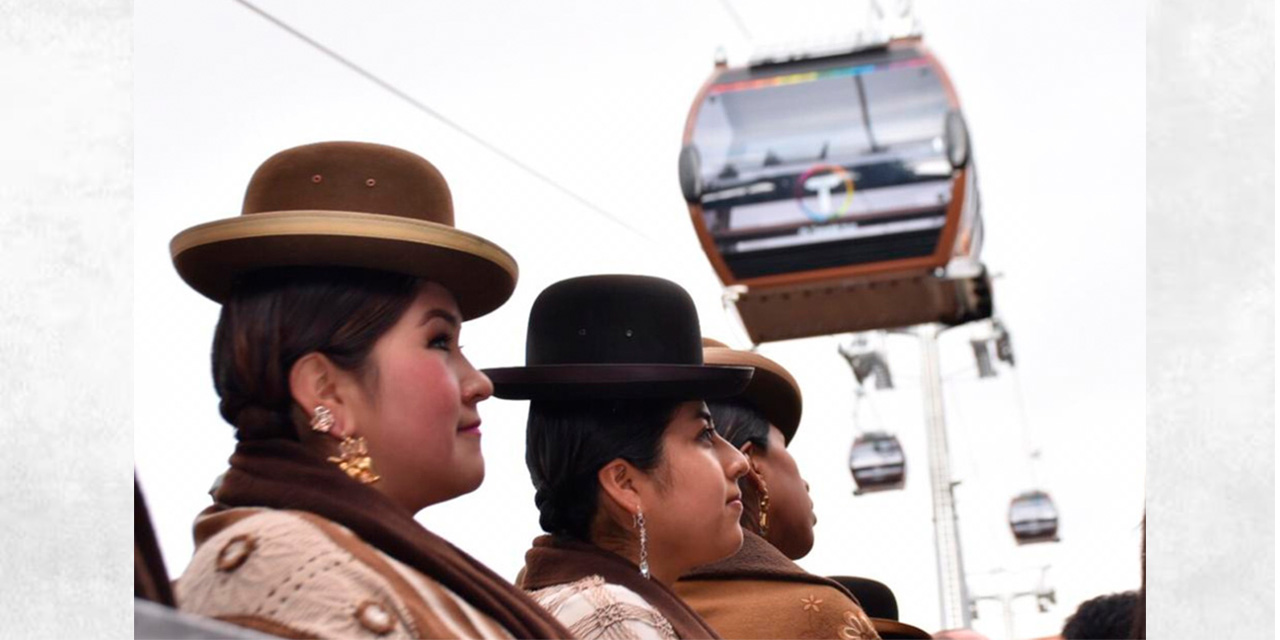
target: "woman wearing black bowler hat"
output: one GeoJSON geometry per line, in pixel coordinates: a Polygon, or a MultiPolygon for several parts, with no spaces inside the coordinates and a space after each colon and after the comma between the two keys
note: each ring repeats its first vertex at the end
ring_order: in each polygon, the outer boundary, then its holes
{"type": "Polygon", "coordinates": [[[718,638],[716,632],[670,590],[675,580],[689,569],[734,555],[742,543],[742,503],[737,480],[747,472],[746,459],[715,432],[704,400],[735,395],[745,387],[753,373],[751,367],[703,365],[698,316],[688,293],[670,281],[642,276],[589,276],[562,281],[544,290],[533,305],[529,322],[525,366],[487,370],[499,398],[530,399],[526,459],[535,488],[541,527],[549,534],[535,539],[518,583],[580,638],[718,638]]]}

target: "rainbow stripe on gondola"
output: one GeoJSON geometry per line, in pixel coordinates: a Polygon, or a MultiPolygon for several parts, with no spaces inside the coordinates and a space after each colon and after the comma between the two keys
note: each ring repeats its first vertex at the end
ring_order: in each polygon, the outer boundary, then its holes
{"type": "Polygon", "coordinates": [[[928,66],[927,59],[920,57],[901,61],[877,64],[868,64],[791,74],[712,85],[707,92],[710,96],[724,93],[804,83],[844,77],[851,77],[872,72],[928,66]]]}

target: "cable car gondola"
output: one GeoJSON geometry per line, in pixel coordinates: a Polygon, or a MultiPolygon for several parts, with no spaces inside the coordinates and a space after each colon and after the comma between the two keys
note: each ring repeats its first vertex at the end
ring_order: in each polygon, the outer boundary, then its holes
{"type": "Polygon", "coordinates": [[[900,489],[904,486],[906,466],[904,453],[896,436],[882,432],[868,432],[856,438],[851,448],[849,462],[850,470],[857,487],[855,494],[860,495],[867,492],[900,489]]]}
{"type": "Polygon", "coordinates": [[[1018,544],[1025,544],[1041,542],[1058,542],[1058,513],[1048,493],[1037,490],[1021,493],[1010,502],[1009,519],[1011,529],[1018,544]]]}
{"type": "Polygon", "coordinates": [[[681,186],[702,246],[754,343],[937,322],[957,324],[991,316],[990,282],[978,258],[982,242],[982,225],[975,171],[965,122],[945,70],[916,36],[839,54],[759,62],[735,69],[719,64],[696,98],[687,121],[679,167],[681,186]]]}

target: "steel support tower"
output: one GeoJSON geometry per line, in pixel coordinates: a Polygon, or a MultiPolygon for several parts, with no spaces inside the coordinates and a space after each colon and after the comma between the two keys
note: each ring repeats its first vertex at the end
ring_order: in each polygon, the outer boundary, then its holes
{"type": "Polygon", "coordinates": [[[972,620],[963,564],[950,468],[937,341],[943,327],[937,324],[918,326],[913,333],[918,337],[922,356],[922,385],[927,433],[941,620],[944,629],[968,628],[972,620]]]}

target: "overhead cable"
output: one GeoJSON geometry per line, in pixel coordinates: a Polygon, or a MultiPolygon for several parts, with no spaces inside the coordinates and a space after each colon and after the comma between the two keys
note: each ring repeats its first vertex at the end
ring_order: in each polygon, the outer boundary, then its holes
{"type": "Polygon", "coordinates": [[[721,3],[729,14],[749,44],[753,43],[753,39],[744,22],[728,0],[721,0],[721,3]]]}
{"type": "Polygon", "coordinates": [[[629,231],[651,242],[657,241],[628,223],[491,143],[383,79],[246,0],[233,0],[245,7],[359,75],[399,98],[535,178],[629,231]]]}

